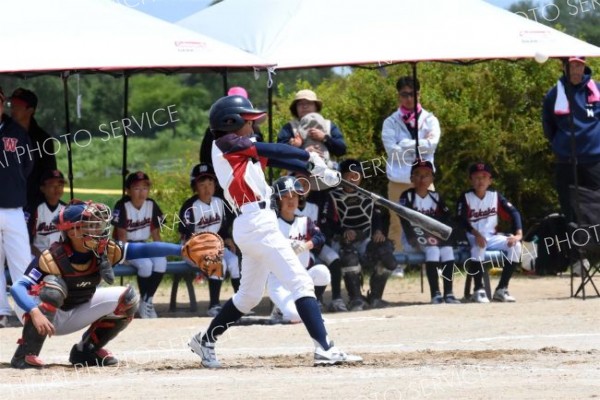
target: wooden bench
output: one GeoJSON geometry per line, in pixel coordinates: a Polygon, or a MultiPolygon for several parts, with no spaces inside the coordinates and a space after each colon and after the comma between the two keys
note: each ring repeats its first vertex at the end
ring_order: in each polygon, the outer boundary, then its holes
{"type": "MultiPolygon", "coordinates": [[[[407,265],[412,264],[421,265],[420,273],[421,293],[424,292],[425,254],[421,252],[396,252],[394,254],[398,263],[407,265]]],[[[495,265],[502,266],[504,261],[505,255],[500,251],[486,251],[484,262],[483,274],[484,284],[487,296],[491,300],[491,287],[489,275],[489,268],[487,266],[495,265]]],[[[465,262],[470,258],[470,252],[469,248],[454,248],[454,264],[459,267],[464,267],[465,262]]],[[[472,277],[465,270],[466,279],[464,293],[465,298],[470,297],[472,277]]]]}
{"type": "MultiPolygon", "coordinates": [[[[177,295],[179,283],[183,279],[186,285],[188,292],[190,306],[189,307],[190,312],[197,312],[197,305],[193,282],[199,271],[198,269],[189,265],[184,261],[171,261],[167,263],[167,268],[165,274],[173,275],[173,281],[171,291],[169,309],[170,313],[176,311],[177,307],[177,295]]],[[[123,282],[123,277],[128,276],[137,276],[137,269],[130,265],[124,264],[119,264],[114,267],[114,272],[116,277],[121,277],[121,285],[123,282]]]]}

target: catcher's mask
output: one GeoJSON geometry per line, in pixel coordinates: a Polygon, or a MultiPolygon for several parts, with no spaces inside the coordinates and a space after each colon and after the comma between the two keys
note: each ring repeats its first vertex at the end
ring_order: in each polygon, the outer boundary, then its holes
{"type": "Polygon", "coordinates": [[[67,231],[73,229],[77,237],[82,239],[84,248],[92,251],[97,257],[104,253],[109,240],[111,224],[111,211],[109,207],[104,204],[90,201],[84,202],[77,201],[66,206],[52,221],[59,231],[67,231]]]}

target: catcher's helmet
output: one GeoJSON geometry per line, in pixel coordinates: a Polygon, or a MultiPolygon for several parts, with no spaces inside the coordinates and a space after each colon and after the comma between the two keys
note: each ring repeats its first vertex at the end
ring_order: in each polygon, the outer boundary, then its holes
{"type": "Polygon", "coordinates": [[[87,249],[91,250],[97,255],[102,254],[106,247],[110,235],[111,219],[111,212],[109,207],[104,204],[90,201],[84,202],[76,201],[64,207],[52,221],[58,230],[65,231],[75,229],[79,237],[83,239],[83,244],[87,249]]]}
{"type": "Polygon", "coordinates": [[[265,115],[264,111],[255,109],[250,101],[242,96],[235,95],[233,96],[226,96],[219,99],[211,106],[209,113],[209,119],[210,129],[215,132],[234,132],[242,128],[245,122],[251,120],[256,120],[261,118],[265,115]]]}
{"type": "Polygon", "coordinates": [[[300,181],[295,177],[287,175],[279,178],[274,182],[273,187],[273,193],[272,200],[277,201],[279,200],[288,193],[292,191],[297,194],[301,197],[305,194],[304,188],[300,181]]]}

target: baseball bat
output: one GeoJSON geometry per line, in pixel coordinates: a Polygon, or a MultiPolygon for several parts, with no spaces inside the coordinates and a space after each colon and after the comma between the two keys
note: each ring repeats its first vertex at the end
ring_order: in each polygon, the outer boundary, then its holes
{"type": "Polygon", "coordinates": [[[387,208],[395,213],[401,218],[405,219],[415,226],[419,227],[435,236],[445,240],[449,238],[452,232],[452,228],[428,216],[406,207],[391,201],[365,189],[345,179],[341,179],[342,184],[352,188],[358,192],[369,197],[377,204],[387,208]]]}

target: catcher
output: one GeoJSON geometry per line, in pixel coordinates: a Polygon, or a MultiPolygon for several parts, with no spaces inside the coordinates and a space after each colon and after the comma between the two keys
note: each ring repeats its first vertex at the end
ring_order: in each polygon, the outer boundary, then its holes
{"type": "MultiPolygon", "coordinates": [[[[20,369],[44,367],[44,363],[39,357],[44,341],[48,336],[69,334],[88,327],[79,343],[72,347],[69,358],[72,365],[107,366],[118,364],[118,359],[103,347],[129,325],[138,307],[139,298],[133,287],[97,287],[103,278],[110,285],[114,280],[113,266],[123,260],[174,255],[180,255],[183,246],[161,242],[121,244],[110,239],[111,211],[106,205],[99,203],[74,201],[61,211],[53,221],[62,234],[62,240],[54,244],[31,262],[23,277],[12,286],[11,293],[17,305],[16,312],[23,325],[22,337],[18,341],[18,346],[11,362],[11,367],[20,369]]],[[[187,243],[186,254],[194,254],[193,247],[201,237],[195,237],[187,243]]],[[[219,255],[222,251],[222,242],[211,254],[219,255]]]]}

